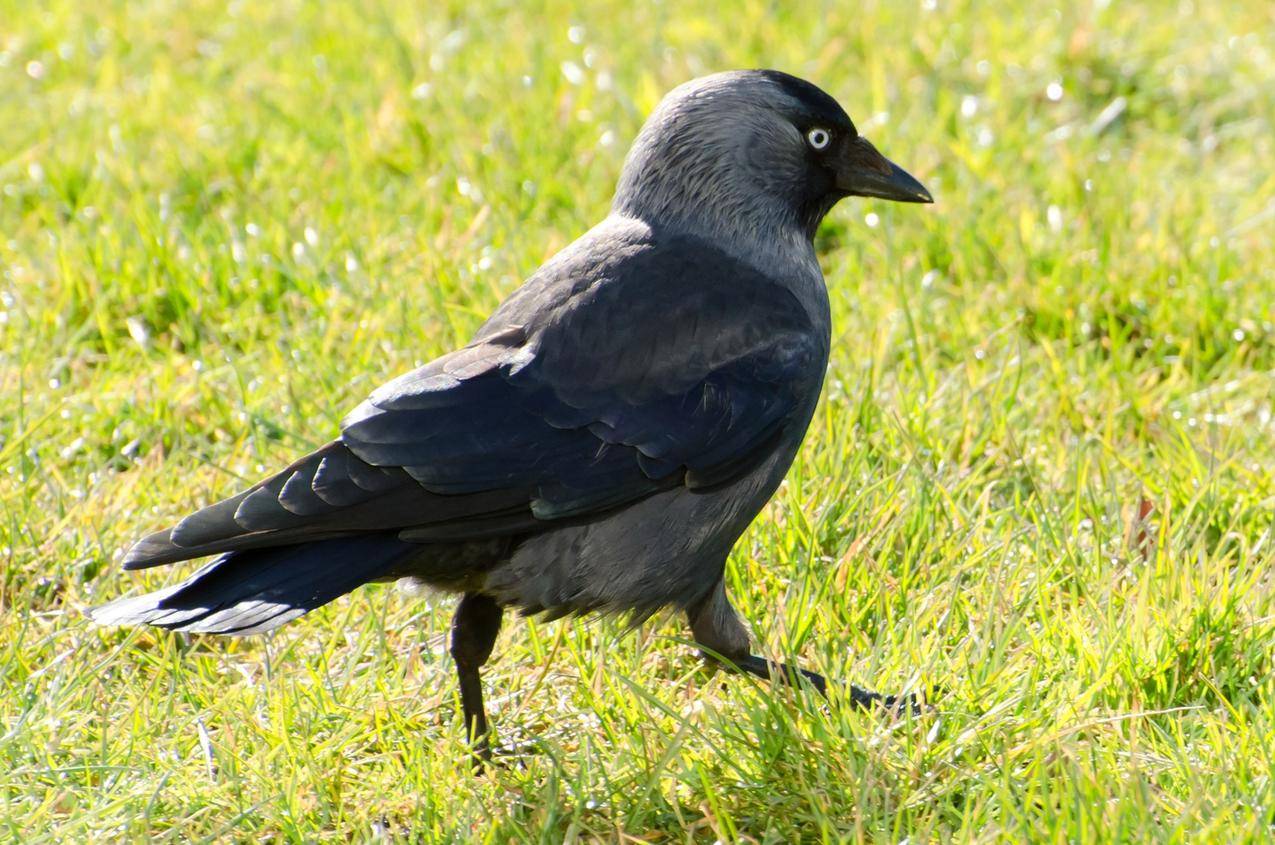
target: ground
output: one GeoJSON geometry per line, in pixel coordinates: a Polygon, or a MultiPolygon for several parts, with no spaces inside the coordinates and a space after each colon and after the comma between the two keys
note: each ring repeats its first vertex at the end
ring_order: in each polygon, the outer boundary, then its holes
{"type": "Polygon", "coordinates": [[[1237,841],[1273,835],[1275,739],[1275,528],[1275,15],[1269,2],[1085,2],[1029,11],[1015,3],[738,4],[506,2],[335,4],[0,0],[0,832],[24,841],[671,841],[1237,841]],[[265,638],[231,641],[92,627],[81,612],[102,600],[171,582],[190,567],[131,574],[117,564],[129,541],[245,484],[336,434],[338,419],[379,382],[462,342],[522,277],[604,214],[629,140],[663,91],[705,71],[772,65],[810,78],[838,97],[869,138],[933,190],[934,207],[845,201],[817,237],[834,308],[834,348],[822,406],[788,481],[730,558],[729,588],[766,651],[878,689],[927,691],[933,707],[898,720],[704,668],[679,618],[657,618],[632,635],[613,623],[512,621],[485,676],[500,741],[515,751],[484,779],[471,776],[445,637],[452,599],[369,587],[265,638]]]}

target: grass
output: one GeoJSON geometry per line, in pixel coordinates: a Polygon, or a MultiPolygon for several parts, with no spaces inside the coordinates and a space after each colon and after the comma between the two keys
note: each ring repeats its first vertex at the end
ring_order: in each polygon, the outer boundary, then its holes
{"type": "Polygon", "coordinates": [[[0,0],[0,834],[21,841],[853,841],[1261,841],[1275,835],[1275,590],[1275,175],[1275,16],[1269,3],[1080,3],[1023,14],[1012,2],[813,4],[596,2],[586,14],[563,2],[329,4],[0,0]],[[730,558],[729,587],[766,650],[880,689],[941,688],[934,710],[900,722],[707,670],[694,658],[681,619],[656,620],[632,636],[605,622],[510,623],[485,678],[501,740],[524,751],[484,779],[471,778],[444,640],[452,600],[369,587],[264,640],[214,640],[90,627],[81,610],[110,597],[172,581],[179,572],[122,573],[116,562],[127,542],[239,487],[335,434],[338,419],[380,381],[461,343],[517,281],[603,215],[628,142],[663,90],[700,73],[736,66],[775,66],[808,76],[836,94],[879,147],[928,183],[939,203],[925,209],[851,200],[834,211],[819,237],[835,315],[834,350],[822,407],[789,480],[730,558]]]}

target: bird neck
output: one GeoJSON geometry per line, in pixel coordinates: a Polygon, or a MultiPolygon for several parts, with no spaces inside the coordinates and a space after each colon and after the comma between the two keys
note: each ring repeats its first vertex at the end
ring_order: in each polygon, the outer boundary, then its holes
{"type": "Polygon", "coordinates": [[[652,230],[698,237],[754,268],[773,276],[785,276],[796,272],[820,274],[813,244],[813,230],[798,216],[772,202],[758,201],[756,190],[735,192],[719,182],[709,195],[699,193],[694,183],[671,189],[667,186],[647,183],[636,190],[618,192],[612,208],[613,215],[640,221],[652,230]]]}

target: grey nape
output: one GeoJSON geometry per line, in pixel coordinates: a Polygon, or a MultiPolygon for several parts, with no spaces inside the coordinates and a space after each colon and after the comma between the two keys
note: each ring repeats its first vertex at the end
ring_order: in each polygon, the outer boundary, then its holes
{"type": "MultiPolygon", "coordinates": [[[[479,672],[492,650],[505,607],[552,616],[585,612],[619,613],[641,618],[666,605],[683,609],[705,653],[759,677],[791,682],[803,676],[822,692],[828,686],[818,674],[757,657],[724,589],[723,572],[728,552],[784,478],[814,413],[827,366],[831,336],[829,301],[812,241],[817,225],[837,201],[851,195],[929,203],[927,190],[863,139],[834,99],[808,82],[772,70],[721,73],[687,83],[668,94],[644,125],[625,162],[609,216],[537,270],[501,305],[467,345],[383,385],[342,422],[340,437],[253,487],[137,542],[124,563],[134,569],[215,555],[215,559],[178,586],[92,609],[97,621],[231,635],[266,632],[368,582],[405,578],[461,594],[450,636],[466,728],[481,759],[490,747],[479,672]]],[[[848,687],[851,702],[892,707],[915,703],[848,687]]]]}

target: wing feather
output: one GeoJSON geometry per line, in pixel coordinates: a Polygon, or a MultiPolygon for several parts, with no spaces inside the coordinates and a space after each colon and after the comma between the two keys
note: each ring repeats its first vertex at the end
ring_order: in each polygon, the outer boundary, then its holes
{"type": "Polygon", "coordinates": [[[132,568],[228,550],[386,530],[416,542],[439,542],[533,531],[564,518],[579,518],[617,508],[676,484],[705,488],[737,476],[768,457],[779,434],[809,411],[821,383],[828,342],[786,286],[697,241],[647,242],[567,250],[499,308],[471,345],[388,382],[345,418],[340,438],[245,492],[191,515],[170,530],[144,539],[128,557],[132,568]]]}

